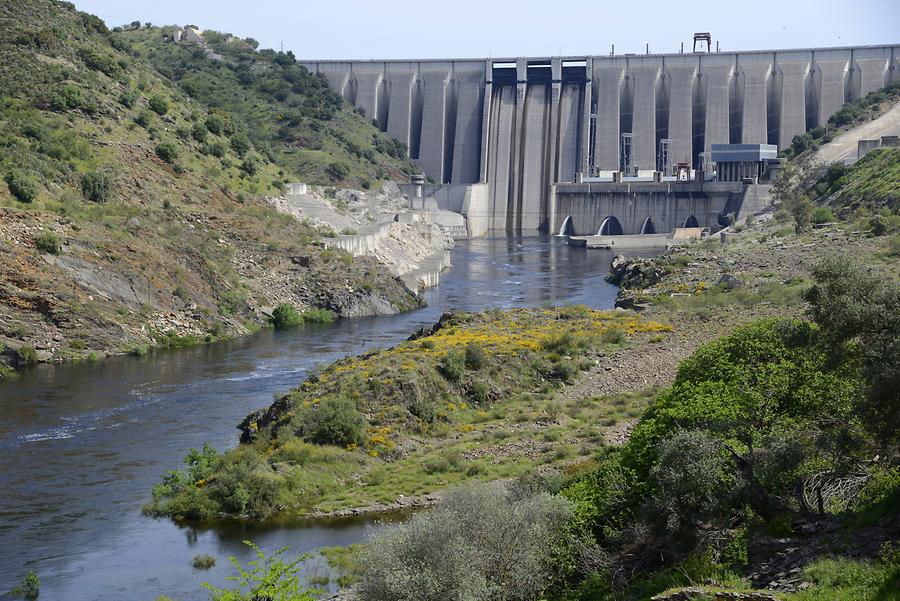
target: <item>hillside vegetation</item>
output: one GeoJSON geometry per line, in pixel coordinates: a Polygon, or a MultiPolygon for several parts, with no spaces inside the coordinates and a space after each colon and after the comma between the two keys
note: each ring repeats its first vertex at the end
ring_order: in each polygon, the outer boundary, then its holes
{"type": "Polygon", "coordinates": [[[340,182],[368,188],[375,179],[406,179],[414,166],[404,159],[408,155],[405,146],[377,130],[358,110],[351,110],[343,104],[341,97],[330,89],[324,76],[313,74],[297,64],[292,52],[281,53],[270,50],[257,51],[255,39],[243,40],[232,35],[213,31],[202,31],[202,43],[184,41],[174,43],[176,27],[126,28],[120,35],[130,52],[153,65],[160,73],[177,84],[180,89],[235,124],[239,136],[246,136],[266,157],[303,181],[322,184],[340,182]]]}
{"type": "MultiPolygon", "coordinates": [[[[209,520],[224,516],[264,519],[276,514],[293,515],[393,502],[401,495],[422,495],[468,479],[494,479],[522,473],[542,464],[564,463],[602,443],[605,429],[619,421],[593,398],[567,404],[553,400],[555,389],[595,363],[594,359],[630,340],[664,336],[668,326],[615,312],[576,307],[529,309],[446,316],[434,329],[396,347],[339,360],[276,401],[271,407],[248,416],[242,425],[244,444],[221,455],[211,448],[191,452],[185,459],[186,470],[170,471],[154,490],[149,512],[181,519],[209,520]]],[[[633,399],[623,398],[618,406],[634,417],[633,399]]]]}
{"type": "MultiPolygon", "coordinates": [[[[186,94],[130,48],[124,34],[111,33],[100,19],[53,0],[11,0],[0,5],[0,290],[0,358],[18,367],[34,361],[92,358],[115,352],[144,352],[148,347],[179,345],[245,333],[267,322],[266,309],[287,301],[301,311],[321,307],[342,316],[392,312],[417,305],[415,297],[371,259],[354,259],[340,251],[323,251],[317,241],[326,233],[277,213],[260,197],[281,193],[284,183],[298,176],[269,149],[248,139],[253,128],[243,115],[214,109],[186,94]]],[[[298,102],[309,100],[302,123],[346,135],[374,129],[327,94],[319,79],[286,64],[278,68],[298,74],[311,90],[291,97],[298,102]],[[310,98],[330,98],[323,108],[310,98]]],[[[402,163],[378,155],[371,164],[366,157],[355,159],[359,169],[399,171],[402,163]]],[[[284,63],[286,54],[271,58],[284,63]]]]}

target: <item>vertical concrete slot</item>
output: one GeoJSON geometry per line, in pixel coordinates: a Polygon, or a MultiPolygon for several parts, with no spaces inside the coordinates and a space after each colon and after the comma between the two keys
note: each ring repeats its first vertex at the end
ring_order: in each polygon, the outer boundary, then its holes
{"type": "Polygon", "coordinates": [[[669,119],[671,96],[671,77],[663,70],[657,82],[656,101],[656,136],[655,147],[658,151],[660,140],[670,138],[669,125],[669,119]]]}
{"type": "Polygon", "coordinates": [[[705,142],[706,118],[706,106],[704,89],[707,77],[701,72],[695,79],[692,86],[692,165],[697,165],[700,153],[704,152],[705,142]]]}
{"type": "Polygon", "coordinates": [[[780,132],[780,112],[782,93],[783,78],[780,72],[777,68],[773,68],[767,80],[767,143],[778,145],[780,132]]]}
{"type": "Polygon", "coordinates": [[[390,97],[390,86],[386,79],[382,79],[379,83],[376,92],[376,115],[373,117],[378,120],[379,128],[383,133],[387,131],[389,113],[390,97]]]}
{"type": "Polygon", "coordinates": [[[459,88],[457,80],[453,77],[448,83],[446,88],[444,133],[445,131],[444,146],[443,183],[451,184],[452,178],[457,121],[458,101],[459,88]]]}
{"type": "Polygon", "coordinates": [[[729,120],[730,124],[729,133],[729,142],[732,144],[738,144],[742,142],[743,136],[743,114],[744,96],[746,83],[744,74],[739,72],[733,77],[729,87],[729,120]]]}
{"type": "Polygon", "coordinates": [[[410,131],[409,135],[410,145],[410,155],[412,159],[420,159],[420,154],[422,125],[424,98],[421,81],[416,77],[412,86],[410,106],[410,131]]]}

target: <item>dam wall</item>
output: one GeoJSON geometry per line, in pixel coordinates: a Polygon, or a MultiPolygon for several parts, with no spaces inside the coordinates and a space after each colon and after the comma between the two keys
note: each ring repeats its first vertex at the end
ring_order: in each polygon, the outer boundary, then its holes
{"type": "Polygon", "coordinates": [[[313,72],[324,74],[334,89],[376,123],[381,130],[407,144],[411,158],[437,184],[488,184],[488,228],[512,231],[552,229],[551,188],[555,183],[578,182],[578,175],[632,169],[670,172],[676,161],[698,165],[702,155],[719,143],[767,143],[787,147],[795,136],[824,124],[843,104],[900,79],[900,44],[862,47],[715,53],[411,61],[321,61],[301,63],[313,72]],[[659,156],[664,145],[669,156],[659,156]]]}
{"type": "Polygon", "coordinates": [[[758,204],[765,193],[757,190],[759,185],[746,185],[736,190],[733,184],[714,182],[692,182],[667,185],[647,182],[642,183],[613,184],[609,183],[561,184],[554,185],[553,198],[555,216],[552,224],[554,233],[571,236],[654,234],[670,232],[677,228],[692,227],[707,227],[715,231],[726,225],[719,220],[730,212],[738,213],[748,195],[758,204]]]}

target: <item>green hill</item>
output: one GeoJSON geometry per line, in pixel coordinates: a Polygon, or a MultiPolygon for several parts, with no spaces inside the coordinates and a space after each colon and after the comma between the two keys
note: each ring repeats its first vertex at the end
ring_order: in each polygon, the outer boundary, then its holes
{"type": "MultiPolygon", "coordinates": [[[[260,128],[235,113],[214,109],[188,95],[131,48],[128,36],[110,31],[99,18],[75,10],[71,4],[44,0],[10,0],[0,5],[0,180],[0,260],[0,356],[4,362],[20,365],[34,360],[67,360],[241,334],[265,322],[265,308],[288,301],[301,310],[324,307],[338,314],[354,315],[409,308],[417,302],[404,287],[373,261],[321,249],[320,232],[272,210],[262,197],[278,193],[299,174],[288,168],[288,148],[271,149],[249,133],[260,128]]],[[[373,128],[319,86],[291,98],[315,108],[320,98],[332,98],[318,109],[331,114],[304,114],[302,126],[351,136],[373,128]]],[[[354,161],[354,173],[399,173],[405,163],[378,154],[370,164],[364,157],[354,161]]],[[[326,167],[346,155],[318,151],[326,167]]]]}
{"type": "Polygon", "coordinates": [[[293,54],[268,50],[256,51],[256,42],[213,31],[202,32],[202,42],[174,41],[178,27],[146,28],[125,26],[120,36],[134,55],[145,59],[191,97],[232,118],[265,156],[302,180],[314,183],[357,182],[366,188],[371,181],[387,176],[397,178],[412,170],[412,165],[403,161],[408,151],[402,144],[380,132],[359,113],[344,105],[340,96],[331,90],[324,76],[312,74],[305,68],[297,64],[293,54]]]}

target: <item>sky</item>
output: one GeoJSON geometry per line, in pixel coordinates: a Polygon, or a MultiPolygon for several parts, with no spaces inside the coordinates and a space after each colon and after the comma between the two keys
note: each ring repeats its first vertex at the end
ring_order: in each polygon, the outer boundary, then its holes
{"type": "Polygon", "coordinates": [[[712,1],[622,0],[561,0],[540,2],[497,0],[384,0],[380,1],[308,0],[74,0],[79,9],[102,17],[110,27],[138,20],[159,25],[190,24],[257,39],[265,47],[290,50],[300,59],[480,58],[495,57],[606,55],[615,44],[615,53],[644,53],[649,42],[651,53],[679,52],[682,41],[690,52],[693,32],[710,32],[722,51],[776,49],[900,43],[900,0],[726,0],[712,1]]]}

